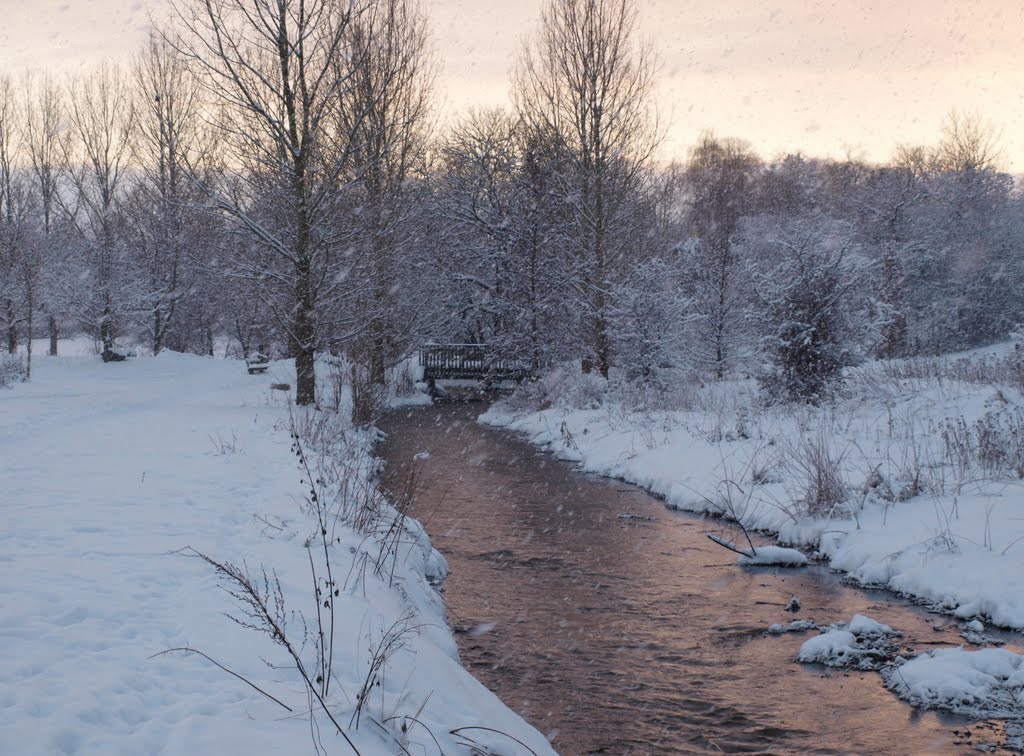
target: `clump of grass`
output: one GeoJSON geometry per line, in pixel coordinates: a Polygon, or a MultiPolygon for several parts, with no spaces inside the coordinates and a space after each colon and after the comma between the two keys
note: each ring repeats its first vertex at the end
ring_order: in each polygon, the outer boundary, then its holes
{"type": "Polygon", "coordinates": [[[842,466],[848,451],[835,449],[824,423],[815,433],[802,436],[799,442],[788,451],[786,465],[796,487],[794,503],[804,514],[817,518],[832,518],[846,513],[844,508],[848,495],[848,489],[842,473],[842,466]]]}

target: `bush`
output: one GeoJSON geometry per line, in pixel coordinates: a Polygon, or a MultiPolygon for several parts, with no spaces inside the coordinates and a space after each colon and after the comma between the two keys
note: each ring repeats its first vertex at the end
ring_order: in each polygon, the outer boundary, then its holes
{"type": "Polygon", "coordinates": [[[794,485],[798,487],[794,496],[794,505],[799,508],[799,512],[816,518],[830,518],[846,514],[844,506],[848,495],[847,486],[842,473],[842,465],[847,452],[835,449],[831,441],[832,434],[827,424],[823,423],[816,434],[803,436],[798,444],[787,450],[784,456],[786,470],[792,477],[794,485]]]}
{"type": "Polygon", "coordinates": [[[839,384],[844,367],[854,364],[859,341],[857,333],[863,327],[863,313],[856,313],[854,304],[864,272],[864,264],[848,241],[846,229],[819,230],[799,223],[786,237],[775,241],[778,262],[761,276],[758,291],[763,303],[762,320],[766,335],[763,344],[771,365],[760,376],[761,386],[768,403],[793,401],[816,404],[828,398],[839,384]]]}
{"type": "Polygon", "coordinates": [[[966,478],[972,470],[980,470],[994,477],[1007,477],[1024,478],[1024,411],[1017,408],[991,411],[973,423],[969,423],[962,416],[945,422],[940,429],[945,458],[957,471],[961,477],[966,478]]]}
{"type": "Polygon", "coordinates": [[[0,387],[8,387],[15,383],[27,381],[28,376],[26,364],[21,356],[8,354],[0,354],[0,387]]]}
{"type": "Polygon", "coordinates": [[[536,380],[521,384],[502,404],[506,410],[518,413],[529,413],[557,407],[567,409],[597,409],[603,405],[608,386],[607,380],[594,373],[585,374],[581,372],[577,363],[570,363],[556,367],[536,380]]]}

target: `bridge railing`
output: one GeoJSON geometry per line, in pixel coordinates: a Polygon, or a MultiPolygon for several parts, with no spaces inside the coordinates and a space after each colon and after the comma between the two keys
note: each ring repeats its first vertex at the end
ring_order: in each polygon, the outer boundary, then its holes
{"type": "Polygon", "coordinates": [[[527,366],[519,361],[505,358],[497,354],[495,350],[486,344],[431,344],[421,348],[419,354],[420,363],[424,370],[424,380],[429,381],[442,379],[491,380],[513,379],[518,380],[526,376],[529,371],[527,366]]]}

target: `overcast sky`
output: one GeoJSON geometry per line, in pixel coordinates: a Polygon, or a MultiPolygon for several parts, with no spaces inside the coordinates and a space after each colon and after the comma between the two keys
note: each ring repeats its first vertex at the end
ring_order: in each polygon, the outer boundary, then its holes
{"type": "MultiPolygon", "coordinates": [[[[886,160],[897,143],[935,143],[945,114],[954,107],[978,112],[1000,131],[1006,169],[1024,173],[1024,0],[771,0],[640,0],[641,38],[651,43],[661,60],[657,101],[667,128],[662,157],[682,157],[702,129],[747,139],[767,158],[784,150],[839,157],[849,152],[875,160],[886,160]]],[[[523,41],[534,28],[543,0],[420,0],[430,17],[441,67],[438,88],[440,113],[449,119],[471,105],[485,106],[507,104],[508,76],[523,41]]],[[[74,70],[105,57],[125,60],[147,31],[148,21],[146,0],[0,0],[0,71],[17,72],[28,67],[74,70]]],[[[151,0],[158,11],[163,0],[151,0]]]]}

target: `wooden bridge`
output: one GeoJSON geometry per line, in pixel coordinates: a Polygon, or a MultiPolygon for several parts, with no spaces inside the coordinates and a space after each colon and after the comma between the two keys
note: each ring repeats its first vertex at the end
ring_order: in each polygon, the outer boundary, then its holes
{"type": "Polygon", "coordinates": [[[480,344],[430,344],[419,349],[419,361],[424,370],[423,380],[431,384],[437,380],[474,380],[491,382],[502,380],[522,380],[530,373],[529,369],[523,362],[502,357],[488,345],[480,344]]]}

